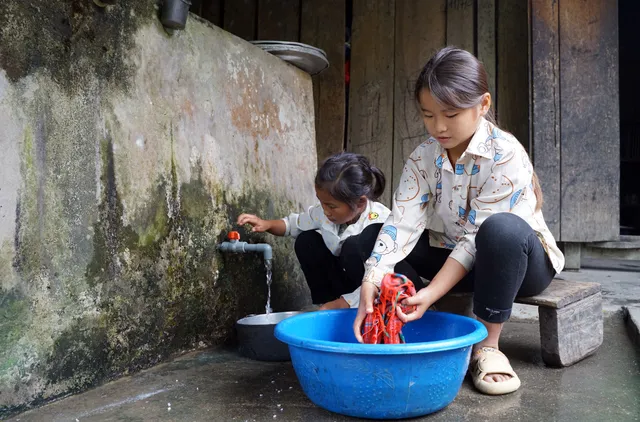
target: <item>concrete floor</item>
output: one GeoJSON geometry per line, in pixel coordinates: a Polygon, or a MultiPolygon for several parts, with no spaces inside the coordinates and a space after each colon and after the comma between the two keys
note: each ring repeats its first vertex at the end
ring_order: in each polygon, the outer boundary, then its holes
{"type": "MultiPolygon", "coordinates": [[[[604,343],[594,355],[571,367],[562,369],[547,368],[541,361],[536,307],[517,305],[502,337],[501,348],[509,357],[523,384],[517,393],[500,397],[489,397],[477,393],[467,378],[454,402],[438,413],[414,420],[453,421],[513,420],[558,421],[640,421],[640,348],[634,347],[632,341],[638,343],[640,314],[640,261],[589,260],[580,272],[565,272],[559,277],[577,281],[594,281],[602,284],[604,312],[606,316],[604,343]],[[627,328],[623,321],[623,306],[627,309],[627,328]]],[[[12,421],[271,421],[351,421],[356,419],[331,413],[315,406],[301,390],[290,362],[278,363],[257,362],[240,357],[233,349],[211,349],[185,355],[170,362],[14,417],[12,421]]]]}
{"type": "MultiPolygon", "coordinates": [[[[298,383],[290,362],[268,363],[249,360],[241,357],[233,350],[213,349],[187,355],[140,373],[16,416],[13,421],[301,421],[352,421],[356,419],[334,414],[317,407],[306,398],[298,383]]],[[[605,341],[596,354],[569,368],[555,369],[544,367],[540,357],[538,325],[527,322],[511,322],[506,325],[501,347],[510,358],[523,383],[520,390],[510,395],[499,397],[484,396],[475,391],[467,378],[454,402],[438,413],[414,420],[445,421],[575,421],[640,421],[640,354],[628,338],[621,318],[609,318],[605,324],[605,341]]]]}

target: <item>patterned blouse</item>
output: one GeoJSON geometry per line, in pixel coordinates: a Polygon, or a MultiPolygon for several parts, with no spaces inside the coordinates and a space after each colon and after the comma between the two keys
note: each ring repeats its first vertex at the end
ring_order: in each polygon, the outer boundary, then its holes
{"type": "MultiPolygon", "coordinates": [[[[559,273],[564,266],[564,258],[545,222],[541,210],[536,210],[537,203],[532,184],[533,169],[528,154],[516,138],[482,118],[480,125],[464,152],[453,167],[444,148],[434,138],[430,138],[415,149],[405,164],[399,185],[394,196],[392,211],[380,232],[372,254],[366,262],[365,279],[373,282],[379,286],[384,275],[393,271],[394,266],[411,252],[423,231],[427,228],[431,246],[452,250],[450,256],[469,270],[474,266],[476,252],[475,236],[481,223],[494,213],[511,212],[523,218],[536,232],[546,251],[555,270],[559,273]]],[[[357,306],[359,291],[343,296],[351,306],[357,306]]]]}

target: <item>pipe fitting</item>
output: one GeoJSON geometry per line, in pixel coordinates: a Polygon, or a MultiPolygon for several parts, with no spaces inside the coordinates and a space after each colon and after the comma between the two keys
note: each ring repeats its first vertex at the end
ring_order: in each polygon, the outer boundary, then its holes
{"type": "Polygon", "coordinates": [[[217,246],[217,249],[223,252],[239,253],[254,252],[258,252],[263,254],[265,261],[271,261],[273,257],[272,247],[268,244],[264,243],[254,244],[239,241],[240,237],[238,232],[232,230],[227,237],[229,240],[222,243],[217,246]]]}

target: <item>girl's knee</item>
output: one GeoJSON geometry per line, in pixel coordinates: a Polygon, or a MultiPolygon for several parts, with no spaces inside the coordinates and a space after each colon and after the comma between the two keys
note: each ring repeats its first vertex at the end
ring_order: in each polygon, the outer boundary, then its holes
{"type": "Polygon", "coordinates": [[[364,261],[371,255],[379,232],[383,224],[379,223],[380,224],[373,224],[368,226],[358,235],[348,238],[344,243],[343,250],[346,245],[352,256],[359,256],[364,261]]]}
{"type": "Polygon", "coordinates": [[[320,234],[313,230],[301,232],[296,238],[294,245],[294,250],[298,255],[301,251],[308,250],[311,245],[312,246],[318,243],[318,239],[324,246],[324,242],[320,234]]]}
{"type": "Polygon", "coordinates": [[[341,248],[340,256],[342,260],[347,260],[354,257],[360,257],[361,253],[361,248],[357,236],[351,236],[344,241],[341,248]]]}
{"type": "Polygon", "coordinates": [[[530,226],[520,217],[511,213],[504,212],[492,215],[483,222],[480,227],[476,236],[476,243],[477,247],[502,245],[521,242],[527,236],[531,230],[530,226]]]}
{"type": "Polygon", "coordinates": [[[374,245],[380,231],[383,225],[382,223],[375,223],[377,224],[372,224],[363,229],[363,231],[358,235],[353,237],[358,239],[357,240],[358,247],[364,252],[370,254],[373,249],[374,245]]]}

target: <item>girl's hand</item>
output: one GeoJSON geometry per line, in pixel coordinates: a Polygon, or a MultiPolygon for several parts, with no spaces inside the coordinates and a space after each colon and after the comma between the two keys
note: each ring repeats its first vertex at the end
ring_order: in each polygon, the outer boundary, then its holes
{"type": "Polygon", "coordinates": [[[363,282],[361,288],[359,305],[356,317],[353,326],[353,330],[356,338],[360,343],[364,343],[361,332],[361,328],[367,315],[373,313],[373,302],[378,293],[378,288],[372,282],[363,282]]]}
{"type": "Polygon", "coordinates": [[[238,217],[237,224],[240,225],[248,224],[252,226],[252,232],[265,232],[271,229],[271,225],[270,221],[266,220],[262,220],[262,219],[255,215],[249,214],[242,214],[238,217]]]}
{"type": "Polygon", "coordinates": [[[402,311],[400,306],[397,306],[396,311],[398,318],[404,323],[414,321],[422,317],[427,310],[435,301],[431,294],[431,291],[427,288],[422,288],[415,296],[405,299],[402,303],[405,305],[416,305],[416,310],[408,314],[406,314],[402,311]]]}
{"type": "Polygon", "coordinates": [[[328,302],[323,305],[318,309],[321,310],[329,310],[340,309],[349,308],[349,305],[345,299],[341,297],[338,298],[338,299],[328,302]]]}

